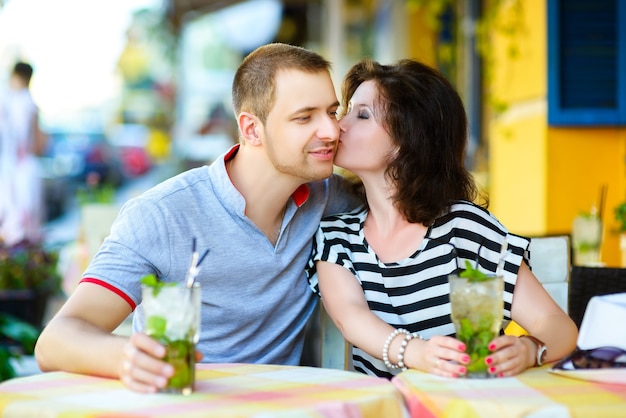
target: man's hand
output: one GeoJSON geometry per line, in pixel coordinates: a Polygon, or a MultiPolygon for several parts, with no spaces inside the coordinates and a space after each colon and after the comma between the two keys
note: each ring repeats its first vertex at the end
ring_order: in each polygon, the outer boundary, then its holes
{"type": "Polygon", "coordinates": [[[144,333],[136,333],[131,336],[124,348],[123,360],[119,372],[119,377],[121,381],[125,386],[134,391],[144,393],[155,393],[158,389],[166,386],[169,379],[174,373],[174,368],[169,364],[162,360],[166,353],[165,347],[144,333]]]}

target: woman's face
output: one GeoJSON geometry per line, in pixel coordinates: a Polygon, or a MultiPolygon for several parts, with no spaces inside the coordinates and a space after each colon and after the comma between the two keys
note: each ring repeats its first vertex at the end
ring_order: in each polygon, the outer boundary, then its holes
{"type": "MultiPolygon", "coordinates": [[[[340,132],[340,137],[335,161],[335,165],[348,170],[361,177],[365,174],[384,171],[387,167],[390,156],[396,148],[387,132],[383,127],[380,121],[376,119],[374,111],[374,103],[378,95],[376,84],[372,81],[366,81],[357,88],[349,103],[347,113],[339,120],[340,132]]],[[[378,118],[383,116],[377,113],[378,118]]]]}

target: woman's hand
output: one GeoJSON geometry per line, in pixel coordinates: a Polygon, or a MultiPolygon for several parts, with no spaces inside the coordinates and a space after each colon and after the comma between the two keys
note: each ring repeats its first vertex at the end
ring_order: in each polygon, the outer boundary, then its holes
{"type": "Polygon", "coordinates": [[[445,377],[456,377],[465,375],[467,371],[466,366],[470,362],[470,357],[465,351],[466,347],[464,343],[454,338],[445,336],[433,336],[428,341],[416,340],[412,340],[407,349],[405,364],[409,367],[445,377]]]}
{"type": "Polygon", "coordinates": [[[493,353],[485,358],[488,368],[489,373],[498,377],[507,377],[516,375],[531,367],[533,367],[535,363],[537,347],[532,340],[513,336],[499,336],[490,343],[489,348],[493,353]]]}

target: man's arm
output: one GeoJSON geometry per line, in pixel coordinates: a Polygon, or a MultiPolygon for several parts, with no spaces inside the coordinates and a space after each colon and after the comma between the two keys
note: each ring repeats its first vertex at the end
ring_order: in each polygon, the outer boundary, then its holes
{"type": "Polygon", "coordinates": [[[90,283],[81,283],[75,290],[60,310],[45,327],[36,345],[35,354],[40,368],[44,371],[60,370],[111,377],[118,377],[118,368],[122,361],[122,350],[128,338],[111,334],[113,330],[130,314],[131,308],[122,298],[104,287],[90,283]]]}
{"type": "Polygon", "coordinates": [[[141,392],[155,392],[157,387],[163,387],[173,372],[172,367],[160,360],[165,354],[165,348],[144,334],[135,334],[131,338],[111,334],[131,312],[130,305],[122,298],[113,292],[99,285],[91,283],[80,283],[61,309],[45,327],[35,347],[35,355],[39,366],[42,371],[60,370],[84,374],[118,378],[129,388],[141,392]]]}

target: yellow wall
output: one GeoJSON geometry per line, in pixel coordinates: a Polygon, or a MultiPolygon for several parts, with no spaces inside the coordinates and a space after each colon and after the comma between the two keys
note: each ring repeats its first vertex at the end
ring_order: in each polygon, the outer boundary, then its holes
{"type": "Polygon", "coordinates": [[[489,179],[490,209],[503,223],[512,232],[524,235],[543,235],[546,229],[547,164],[546,123],[546,45],[545,6],[543,0],[527,0],[522,3],[508,2],[514,6],[508,7],[504,4],[494,21],[490,23],[490,59],[485,70],[487,95],[486,111],[491,117],[487,132],[489,148],[489,179]],[[494,114],[493,102],[506,104],[506,110],[499,114],[494,114]],[[523,9],[516,8],[516,4],[523,4],[523,9]],[[505,29],[514,27],[513,34],[505,29]]]}
{"type": "Polygon", "coordinates": [[[527,236],[542,235],[546,228],[545,209],[547,192],[545,180],[547,172],[545,118],[541,112],[542,106],[533,106],[528,109],[516,108],[508,112],[493,123],[489,130],[489,185],[490,209],[511,232],[527,236]]]}
{"type": "Polygon", "coordinates": [[[574,218],[580,212],[589,211],[592,205],[599,205],[601,186],[608,185],[605,205],[602,215],[604,222],[604,241],[602,251],[602,261],[611,266],[620,266],[618,236],[615,232],[618,226],[613,216],[613,208],[626,198],[625,190],[625,157],[626,129],[608,128],[548,128],[548,155],[549,175],[547,179],[549,189],[547,219],[548,233],[569,232],[574,218]]]}
{"type": "Polygon", "coordinates": [[[407,33],[407,38],[406,45],[408,57],[418,60],[432,66],[436,66],[437,61],[436,56],[436,38],[432,27],[432,23],[429,23],[426,11],[416,7],[412,7],[410,2],[406,4],[407,33]]]}

